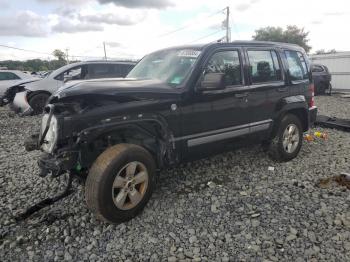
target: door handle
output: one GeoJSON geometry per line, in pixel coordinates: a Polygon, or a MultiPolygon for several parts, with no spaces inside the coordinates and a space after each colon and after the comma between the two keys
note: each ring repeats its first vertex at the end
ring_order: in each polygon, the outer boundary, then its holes
{"type": "Polygon", "coordinates": [[[239,93],[235,94],[235,97],[238,98],[243,98],[247,97],[249,93],[247,92],[243,92],[245,93],[239,93]]]}
{"type": "Polygon", "coordinates": [[[276,89],[278,90],[276,91],[281,92],[285,92],[289,89],[286,87],[280,87],[276,89]]]}

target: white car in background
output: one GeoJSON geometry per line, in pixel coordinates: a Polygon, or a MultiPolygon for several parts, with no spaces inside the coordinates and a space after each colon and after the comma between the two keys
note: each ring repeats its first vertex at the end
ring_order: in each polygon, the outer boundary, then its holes
{"type": "Polygon", "coordinates": [[[25,73],[18,70],[0,70],[0,98],[2,97],[7,89],[13,86],[19,85],[23,84],[40,80],[40,78],[25,73]]]}
{"type": "Polygon", "coordinates": [[[8,89],[2,98],[2,105],[8,104],[12,110],[23,115],[37,114],[42,112],[46,104],[47,99],[68,81],[75,80],[84,80],[117,77],[125,77],[131,69],[135,66],[136,62],[116,61],[108,61],[105,60],[101,61],[87,61],[69,64],[58,69],[52,72],[39,81],[22,85],[14,86],[8,89]]]}

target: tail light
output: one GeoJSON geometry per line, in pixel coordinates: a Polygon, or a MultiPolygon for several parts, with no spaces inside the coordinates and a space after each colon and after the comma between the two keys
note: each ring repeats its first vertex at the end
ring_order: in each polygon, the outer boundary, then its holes
{"type": "Polygon", "coordinates": [[[315,105],[314,96],[314,85],[312,82],[309,86],[309,90],[311,94],[311,95],[309,103],[309,107],[313,107],[315,105]]]}

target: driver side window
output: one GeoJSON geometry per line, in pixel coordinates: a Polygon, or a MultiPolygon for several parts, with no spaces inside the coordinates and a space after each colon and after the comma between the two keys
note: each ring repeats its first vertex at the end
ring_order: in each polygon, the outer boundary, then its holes
{"type": "Polygon", "coordinates": [[[205,74],[210,73],[224,73],[225,86],[241,85],[242,83],[241,65],[238,51],[221,51],[214,54],[210,59],[205,69],[205,74]]]}
{"type": "Polygon", "coordinates": [[[86,79],[87,75],[87,74],[86,70],[82,70],[85,68],[81,66],[79,66],[70,69],[62,73],[56,77],[55,78],[55,79],[61,81],[65,81],[68,77],[69,79],[70,80],[75,80],[86,79]]]}

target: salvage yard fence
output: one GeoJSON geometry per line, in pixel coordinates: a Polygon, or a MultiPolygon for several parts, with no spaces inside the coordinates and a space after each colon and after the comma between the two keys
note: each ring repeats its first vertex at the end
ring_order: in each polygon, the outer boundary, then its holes
{"type": "Polygon", "coordinates": [[[339,52],[335,53],[327,54],[312,55],[310,58],[313,63],[318,64],[322,64],[327,66],[332,76],[332,84],[333,90],[344,91],[350,92],[350,52],[339,52]]]}

